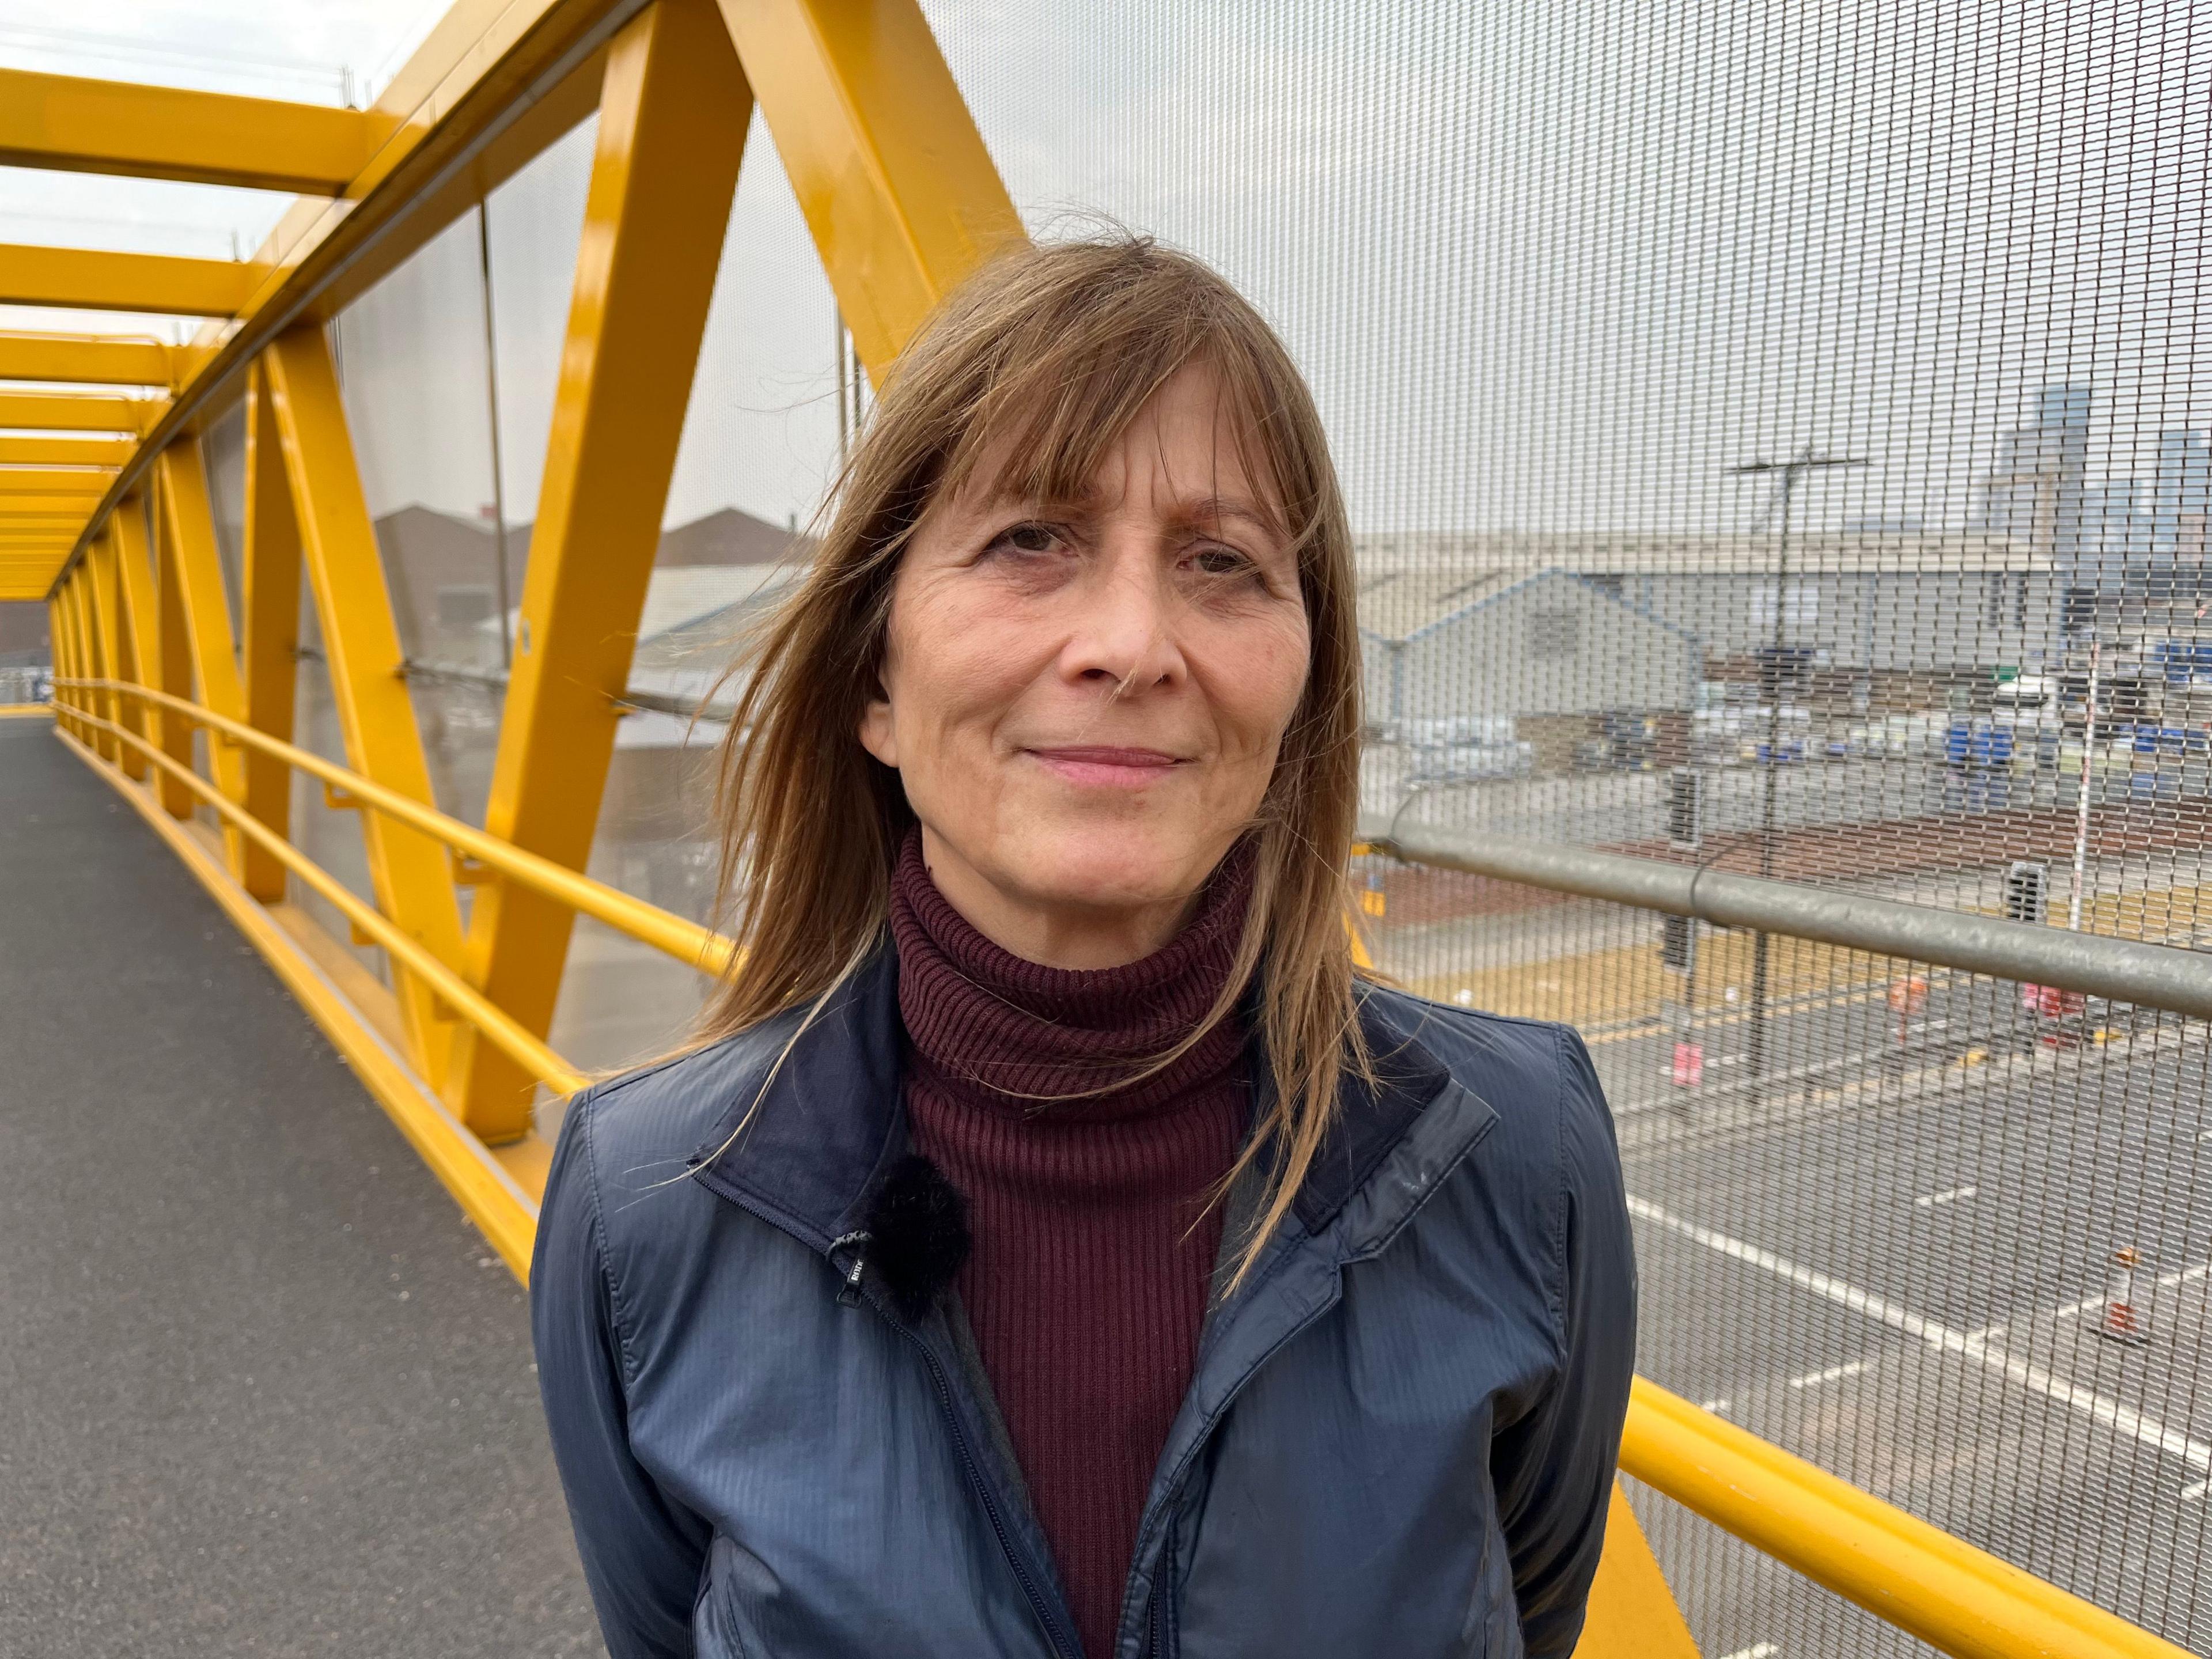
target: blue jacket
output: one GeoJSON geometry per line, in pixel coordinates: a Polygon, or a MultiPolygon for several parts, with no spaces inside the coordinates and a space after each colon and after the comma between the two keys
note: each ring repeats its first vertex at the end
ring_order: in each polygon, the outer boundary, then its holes
{"type": "MultiPolygon", "coordinates": [[[[910,1323],[854,1265],[853,1234],[877,1182],[906,1152],[895,962],[888,945],[784,1054],[796,1014],[584,1093],[572,1105],[545,1194],[531,1287],[544,1401],[586,1571],[613,1659],[692,1654],[735,1659],[1085,1659],[1066,1602],[956,1302],[910,1323]],[[757,1095],[752,1126],[716,1155],[757,1095]]],[[[1380,1086],[1347,1083],[1338,1124],[1245,1285],[1208,1313],[1191,1386],[1160,1456],[1139,1529],[1113,1659],[1346,1659],[1346,1656],[1567,1656],[1575,1644],[1598,1556],[1633,1359],[1636,1274],[1612,1125],[1584,1047],[1567,1027],[1469,1013],[1382,988],[1364,998],[1380,1086]]]]}

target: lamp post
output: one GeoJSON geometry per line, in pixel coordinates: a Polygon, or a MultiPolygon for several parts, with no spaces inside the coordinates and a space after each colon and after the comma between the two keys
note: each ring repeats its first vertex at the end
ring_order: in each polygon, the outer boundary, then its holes
{"type": "MultiPolygon", "coordinates": [[[[1817,455],[1809,441],[1797,455],[1784,460],[1758,459],[1729,469],[1727,476],[1779,475],[1778,521],[1767,750],[1762,786],[1759,874],[1772,878],[1777,815],[1777,779],[1781,760],[1782,668],[1787,636],[1789,551],[1792,501],[1797,483],[1805,474],[1816,470],[1865,465],[1863,458],[1817,455]]],[[[1770,937],[1765,930],[1754,933],[1750,1037],[1747,1066],[1752,1090],[1756,1094],[1766,1073],[1770,937]]]]}

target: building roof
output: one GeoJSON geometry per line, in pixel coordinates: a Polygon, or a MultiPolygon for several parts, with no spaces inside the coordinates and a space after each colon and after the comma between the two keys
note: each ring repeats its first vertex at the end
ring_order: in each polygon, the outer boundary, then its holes
{"type": "MultiPolygon", "coordinates": [[[[1655,532],[1547,532],[1502,531],[1477,532],[1401,532],[1355,535],[1354,560],[1363,576],[1386,571],[1457,572],[1462,581],[1489,571],[1523,575],[1549,568],[1585,575],[1686,574],[1759,575],[1773,572],[1780,548],[1775,533],[1710,535],[1655,532]]],[[[2045,569],[2052,566],[2051,552],[2024,538],[1984,531],[1867,530],[1797,531],[1789,540],[1789,560],[1792,575],[2045,569]]]]}

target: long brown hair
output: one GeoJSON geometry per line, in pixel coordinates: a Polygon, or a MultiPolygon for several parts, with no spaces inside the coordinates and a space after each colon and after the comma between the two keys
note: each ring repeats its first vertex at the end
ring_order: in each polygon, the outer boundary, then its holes
{"type": "Polygon", "coordinates": [[[1332,1119],[1343,1071],[1370,1071],[1357,1020],[1346,872],[1357,817],[1360,678],[1349,526],[1322,427],[1300,374],[1271,328],[1225,280],[1194,258],[1127,235],[1015,249],[992,261],[947,298],[897,362],[836,487],[811,572],[763,631],[720,757],[716,811],[722,830],[719,909],[739,947],[695,1036],[709,1042],[796,1008],[817,1009],[883,939],[895,854],[913,817],[896,774],[865,753],[856,733],[883,659],[894,576],[906,544],[933,503],[968,484],[988,447],[1003,494],[1072,500],[1145,404],[1183,367],[1202,362],[1218,377],[1249,477],[1267,484],[1297,551],[1310,643],[1309,677],[1254,823],[1255,876],[1242,945],[1220,1000],[1177,1053],[1233,1008],[1257,975],[1259,1032],[1276,1087],[1237,1169],[1265,1154],[1269,1183],[1243,1252],[1239,1279],[1285,1215],[1332,1119]]]}

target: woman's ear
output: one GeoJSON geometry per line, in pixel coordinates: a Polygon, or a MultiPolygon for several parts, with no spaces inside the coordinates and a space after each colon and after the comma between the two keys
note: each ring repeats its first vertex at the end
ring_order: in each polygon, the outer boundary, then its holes
{"type": "Polygon", "coordinates": [[[863,748],[883,764],[896,770],[899,765],[891,704],[878,685],[878,694],[865,705],[859,725],[857,735],[863,748]]]}

